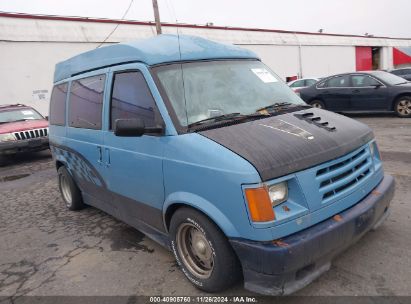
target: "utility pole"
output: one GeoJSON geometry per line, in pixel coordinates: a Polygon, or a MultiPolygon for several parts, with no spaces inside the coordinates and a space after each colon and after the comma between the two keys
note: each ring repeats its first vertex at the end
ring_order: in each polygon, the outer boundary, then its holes
{"type": "Polygon", "coordinates": [[[162,33],[160,19],[158,5],[157,0],[152,0],[154,13],[155,20],[156,26],[157,35],[163,34],[162,33]]]}

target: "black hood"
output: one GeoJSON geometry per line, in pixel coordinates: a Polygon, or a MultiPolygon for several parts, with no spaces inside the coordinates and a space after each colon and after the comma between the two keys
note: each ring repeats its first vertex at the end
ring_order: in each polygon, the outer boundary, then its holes
{"type": "Polygon", "coordinates": [[[250,162],[258,171],[263,181],[265,181],[314,166],[319,164],[342,156],[369,142],[374,137],[371,129],[366,125],[338,114],[323,110],[313,108],[306,110],[284,114],[254,121],[198,132],[202,135],[224,146],[250,162]]]}

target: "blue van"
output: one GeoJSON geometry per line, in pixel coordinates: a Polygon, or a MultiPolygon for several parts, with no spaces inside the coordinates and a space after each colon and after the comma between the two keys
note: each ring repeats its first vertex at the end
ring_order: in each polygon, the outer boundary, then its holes
{"type": "Polygon", "coordinates": [[[330,268],[330,262],[336,255],[383,222],[389,213],[389,205],[394,193],[394,179],[384,174],[380,157],[373,133],[366,125],[337,114],[308,106],[295,94],[251,51],[190,36],[161,35],[150,39],[104,47],[81,54],[56,65],[50,109],[50,145],[58,172],[58,180],[63,200],[69,210],[78,210],[88,205],[98,208],[134,227],[172,251],[185,276],[199,289],[209,292],[222,291],[243,278],[245,288],[258,293],[273,295],[289,294],[303,287],[330,268]]]}

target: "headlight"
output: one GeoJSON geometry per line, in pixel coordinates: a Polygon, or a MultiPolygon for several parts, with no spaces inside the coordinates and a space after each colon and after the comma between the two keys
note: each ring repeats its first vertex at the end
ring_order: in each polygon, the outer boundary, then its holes
{"type": "Polygon", "coordinates": [[[381,159],[378,149],[376,142],[375,141],[369,144],[370,150],[371,155],[373,159],[376,159],[381,160],[381,159]]]}
{"type": "Polygon", "coordinates": [[[288,186],[287,182],[283,182],[278,184],[273,185],[268,188],[269,194],[270,199],[273,207],[280,204],[288,199],[288,186]]]}
{"type": "Polygon", "coordinates": [[[12,141],[16,140],[15,136],[11,133],[7,133],[3,134],[0,134],[0,142],[3,142],[12,141]]]}

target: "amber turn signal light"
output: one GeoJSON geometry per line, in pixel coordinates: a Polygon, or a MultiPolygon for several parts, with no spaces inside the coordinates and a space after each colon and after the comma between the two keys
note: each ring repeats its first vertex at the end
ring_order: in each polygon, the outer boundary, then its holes
{"type": "Polygon", "coordinates": [[[266,222],[271,221],[275,219],[275,214],[271,202],[268,191],[266,187],[262,187],[260,188],[254,188],[246,189],[245,192],[246,197],[250,213],[251,218],[253,222],[266,222]]]}

